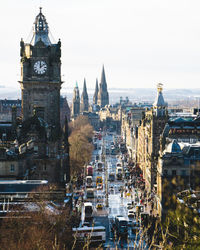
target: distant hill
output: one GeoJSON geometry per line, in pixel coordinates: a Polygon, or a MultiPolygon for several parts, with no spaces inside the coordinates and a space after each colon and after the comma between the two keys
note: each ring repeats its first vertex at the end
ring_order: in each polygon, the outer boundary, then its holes
{"type": "MultiPolygon", "coordinates": [[[[118,102],[121,95],[124,98],[128,97],[131,102],[148,102],[152,103],[154,100],[157,94],[157,92],[156,88],[110,88],[112,89],[108,89],[109,93],[110,101],[111,104],[118,102]]],[[[164,89],[163,92],[164,97],[167,102],[187,99],[193,99],[197,100],[197,98],[200,98],[200,88],[198,89],[164,89]]],[[[20,89],[13,89],[1,88],[0,99],[16,99],[21,98],[21,94],[20,89]]],[[[64,89],[61,93],[62,95],[67,97],[69,103],[73,102],[72,101],[73,95],[73,89],[71,88],[66,91],[66,89],[64,89]]],[[[88,93],[90,101],[91,103],[92,101],[93,96],[94,92],[94,89],[88,89],[88,93]]],[[[80,95],[82,91],[82,89],[81,88],[80,91],[80,95]]]]}

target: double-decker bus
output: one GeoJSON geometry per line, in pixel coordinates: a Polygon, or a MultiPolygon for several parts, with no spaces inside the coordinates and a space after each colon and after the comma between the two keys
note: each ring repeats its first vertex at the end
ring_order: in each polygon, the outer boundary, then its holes
{"type": "Polygon", "coordinates": [[[98,226],[90,227],[84,226],[86,227],[73,228],[73,235],[75,239],[79,242],[86,242],[88,241],[92,243],[101,243],[106,241],[106,231],[104,226],[98,226]]]}

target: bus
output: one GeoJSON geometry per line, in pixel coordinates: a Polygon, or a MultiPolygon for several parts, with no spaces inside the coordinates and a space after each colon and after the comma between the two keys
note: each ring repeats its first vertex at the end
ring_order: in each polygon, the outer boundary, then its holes
{"type": "Polygon", "coordinates": [[[86,176],[86,187],[92,187],[92,183],[93,181],[92,176],[86,176]]]}
{"type": "Polygon", "coordinates": [[[79,242],[86,242],[88,241],[92,243],[105,243],[106,239],[106,231],[104,226],[98,226],[90,227],[84,226],[86,227],[73,228],[73,237],[79,242]]]}
{"type": "Polygon", "coordinates": [[[103,184],[103,180],[102,176],[97,176],[96,179],[96,186],[98,186],[98,184],[104,185],[103,184]]]}
{"type": "Polygon", "coordinates": [[[82,215],[82,222],[86,221],[90,221],[93,217],[93,206],[91,202],[86,202],[83,204],[82,215]]]}
{"type": "Polygon", "coordinates": [[[93,167],[89,165],[87,167],[87,175],[89,176],[93,176],[93,167]]]}
{"type": "Polygon", "coordinates": [[[128,223],[125,217],[121,216],[116,216],[115,220],[115,224],[116,230],[118,236],[127,236],[128,234],[128,223]]]}

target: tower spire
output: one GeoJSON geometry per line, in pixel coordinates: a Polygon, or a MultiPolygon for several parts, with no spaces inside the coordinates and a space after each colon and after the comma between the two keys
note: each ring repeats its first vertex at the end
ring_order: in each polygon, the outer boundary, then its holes
{"type": "Polygon", "coordinates": [[[107,86],[105,74],[104,64],[103,64],[101,78],[101,83],[102,85],[106,85],[106,89],[107,87],[107,86]]]}
{"type": "Polygon", "coordinates": [[[96,83],[95,90],[93,98],[93,103],[94,105],[97,104],[98,96],[98,90],[99,92],[98,84],[98,80],[96,77],[96,83]]]}
{"type": "Polygon", "coordinates": [[[84,79],[83,92],[87,94],[86,83],[86,79],[84,77],[84,79]]]}
{"type": "Polygon", "coordinates": [[[31,44],[34,45],[40,40],[47,46],[51,45],[51,43],[50,39],[48,35],[49,33],[49,29],[48,24],[45,17],[42,12],[42,7],[39,8],[40,11],[38,15],[36,17],[34,24],[34,29],[33,36],[31,40],[31,44]]]}
{"type": "Polygon", "coordinates": [[[101,80],[98,93],[98,102],[97,102],[100,107],[104,107],[109,104],[109,97],[107,89],[107,84],[105,74],[104,65],[103,65],[101,77],[101,80]]]}
{"type": "Polygon", "coordinates": [[[153,105],[153,107],[155,111],[156,116],[161,116],[165,115],[166,111],[165,113],[167,105],[167,104],[164,100],[164,98],[162,92],[163,88],[163,84],[162,83],[158,83],[157,86],[157,96],[153,105]]]}
{"type": "Polygon", "coordinates": [[[86,79],[84,78],[83,90],[81,98],[81,112],[88,111],[89,105],[88,101],[88,97],[86,85],[86,79]]]}

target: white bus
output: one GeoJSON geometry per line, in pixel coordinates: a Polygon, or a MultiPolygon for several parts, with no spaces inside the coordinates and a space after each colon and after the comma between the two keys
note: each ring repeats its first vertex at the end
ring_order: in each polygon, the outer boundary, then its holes
{"type": "Polygon", "coordinates": [[[92,187],[92,183],[93,181],[92,176],[86,176],[86,187],[92,187]]]}
{"type": "Polygon", "coordinates": [[[73,237],[79,242],[86,242],[88,241],[92,243],[101,243],[106,241],[106,232],[105,227],[101,226],[87,227],[86,225],[85,227],[73,228],[73,237]]]}
{"type": "Polygon", "coordinates": [[[93,218],[93,206],[91,202],[86,202],[83,204],[82,215],[82,222],[89,221],[93,218]]]}

